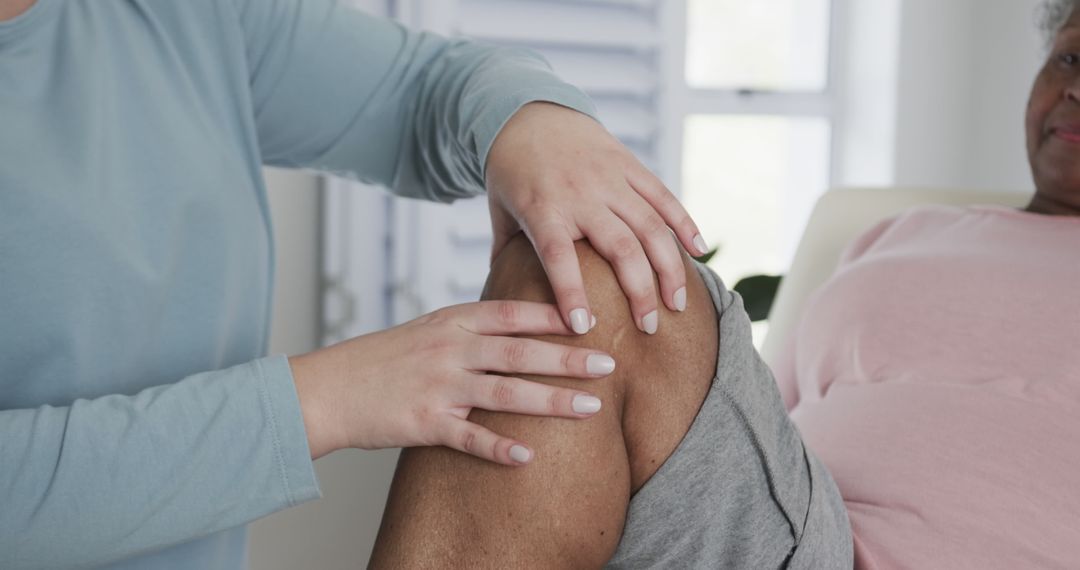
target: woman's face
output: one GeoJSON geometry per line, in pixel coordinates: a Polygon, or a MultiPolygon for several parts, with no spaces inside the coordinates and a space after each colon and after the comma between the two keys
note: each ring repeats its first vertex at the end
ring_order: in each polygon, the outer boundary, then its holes
{"type": "Polygon", "coordinates": [[[1028,154],[1036,185],[1037,199],[1053,211],[1068,212],[1080,212],[1080,12],[1075,12],[1057,35],[1047,61],[1037,76],[1031,93],[1026,116],[1026,134],[1028,154]]]}

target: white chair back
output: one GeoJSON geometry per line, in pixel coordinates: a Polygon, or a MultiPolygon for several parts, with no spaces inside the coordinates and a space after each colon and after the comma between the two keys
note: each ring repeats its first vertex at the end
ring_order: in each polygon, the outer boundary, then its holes
{"type": "Polygon", "coordinates": [[[772,367],[780,361],[781,352],[786,349],[788,337],[798,323],[805,301],[833,273],[846,246],[858,236],[880,221],[916,205],[929,204],[965,205],[972,204],[997,204],[1012,207],[1023,207],[1032,199],[1029,193],[975,191],[950,189],[856,188],[845,188],[830,190],[818,200],[796,252],[790,271],[783,279],[770,313],[769,329],[761,350],[762,357],[772,367]]]}

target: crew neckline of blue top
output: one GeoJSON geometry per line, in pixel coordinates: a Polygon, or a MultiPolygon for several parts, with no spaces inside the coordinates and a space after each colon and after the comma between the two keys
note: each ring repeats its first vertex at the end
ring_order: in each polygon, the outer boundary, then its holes
{"type": "Polygon", "coordinates": [[[5,20],[0,20],[0,40],[12,38],[26,31],[46,13],[53,4],[55,4],[55,0],[36,0],[28,9],[11,19],[5,20]]]}

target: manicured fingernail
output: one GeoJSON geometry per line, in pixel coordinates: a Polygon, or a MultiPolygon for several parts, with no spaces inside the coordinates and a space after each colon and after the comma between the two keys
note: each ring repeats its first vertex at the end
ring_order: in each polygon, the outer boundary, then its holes
{"type": "Polygon", "coordinates": [[[706,243],[701,234],[696,234],[693,239],[694,246],[699,250],[699,255],[703,255],[708,253],[708,248],[706,243]]]}
{"type": "Polygon", "coordinates": [[[514,444],[509,451],[509,455],[512,460],[518,463],[527,463],[530,459],[532,454],[528,449],[523,446],[514,444]]]}
{"type": "Polygon", "coordinates": [[[658,312],[654,310],[643,317],[641,323],[643,331],[651,335],[656,333],[658,329],[658,312]]]}
{"type": "Polygon", "coordinates": [[[605,355],[599,355],[596,354],[587,356],[586,364],[587,372],[592,375],[596,375],[605,376],[610,374],[614,371],[616,364],[612,357],[605,355]]]}
{"type": "Polygon", "coordinates": [[[572,330],[577,334],[586,334],[589,330],[589,317],[587,311],[584,309],[579,308],[571,311],[570,318],[572,330]]]}
{"type": "Polygon", "coordinates": [[[676,291],[673,297],[675,307],[679,312],[685,311],[686,307],[687,297],[686,292],[686,288],[682,287],[676,291]]]}
{"type": "Polygon", "coordinates": [[[583,395],[578,395],[574,397],[572,405],[573,411],[578,414],[594,414],[601,409],[601,400],[593,396],[583,395]]]}
{"type": "Polygon", "coordinates": [[[591,322],[590,330],[591,330],[596,327],[597,321],[595,315],[592,315],[591,322]]]}

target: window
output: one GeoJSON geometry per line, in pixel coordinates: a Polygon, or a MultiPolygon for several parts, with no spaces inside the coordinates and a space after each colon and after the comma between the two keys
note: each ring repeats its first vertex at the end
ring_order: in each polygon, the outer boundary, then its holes
{"type": "Polygon", "coordinates": [[[829,0],[685,0],[685,56],[676,105],[681,126],[681,197],[705,235],[719,251],[710,264],[730,286],[750,274],[779,274],[786,271],[814,201],[830,184],[834,140],[830,46],[834,4],[829,0]]]}
{"type": "Polygon", "coordinates": [[[689,0],[687,6],[686,60],[685,71],[687,83],[694,89],[744,89],[821,92],[827,87],[829,19],[829,0],[759,0],[751,3],[740,0],[689,0]]]}

